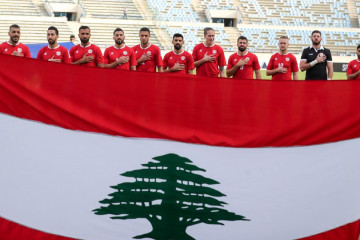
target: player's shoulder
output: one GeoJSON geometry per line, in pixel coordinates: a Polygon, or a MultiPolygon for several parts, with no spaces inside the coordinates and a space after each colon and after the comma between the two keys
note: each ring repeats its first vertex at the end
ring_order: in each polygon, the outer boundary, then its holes
{"type": "Polygon", "coordinates": [[[357,63],[359,63],[360,65],[360,62],[356,59],[354,59],[350,61],[348,65],[353,65],[357,63]]]}
{"type": "Polygon", "coordinates": [[[221,51],[223,51],[223,48],[219,45],[215,44],[213,47],[218,50],[221,51]]]}

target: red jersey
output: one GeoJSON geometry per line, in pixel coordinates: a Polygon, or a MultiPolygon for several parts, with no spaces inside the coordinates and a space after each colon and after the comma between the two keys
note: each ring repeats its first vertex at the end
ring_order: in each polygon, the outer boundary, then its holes
{"type": "Polygon", "coordinates": [[[271,56],[269,63],[267,67],[267,70],[271,70],[276,69],[279,67],[286,68],[288,72],[284,73],[277,73],[273,75],[272,76],[272,80],[291,80],[292,78],[292,72],[297,72],[299,71],[298,66],[298,64],[295,56],[290,53],[288,53],[284,55],[279,53],[276,53],[271,56]]]}
{"type": "Polygon", "coordinates": [[[138,65],[136,70],[138,71],[145,72],[156,72],[156,66],[163,66],[163,64],[161,54],[159,47],[156,46],[152,44],[145,48],[142,48],[140,44],[133,47],[132,48],[135,53],[136,57],[136,61],[137,60],[144,54],[150,53],[151,55],[150,59],[138,65]]]}
{"type": "Polygon", "coordinates": [[[37,59],[47,61],[52,58],[55,59],[60,59],[61,61],[61,63],[66,63],[71,64],[71,60],[67,49],[64,47],[60,45],[56,46],[58,47],[53,48],[53,49],[48,46],[46,46],[40,49],[39,53],[38,51],[37,59]]]}
{"type": "Polygon", "coordinates": [[[29,58],[31,58],[31,54],[29,48],[25,45],[21,43],[17,43],[14,47],[11,43],[7,42],[2,42],[4,43],[0,44],[0,53],[6,54],[11,56],[14,51],[18,51],[23,56],[29,58]]]}
{"type": "Polygon", "coordinates": [[[130,70],[130,66],[136,66],[137,64],[136,57],[134,52],[131,47],[125,46],[121,47],[123,48],[118,48],[114,46],[106,48],[106,49],[104,53],[104,63],[106,64],[110,64],[118,60],[120,57],[125,56],[129,57],[129,61],[126,63],[119,65],[118,65],[113,69],[130,70]]]}
{"type": "Polygon", "coordinates": [[[96,67],[98,63],[103,63],[104,61],[102,53],[99,47],[93,44],[89,44],[88,46],[84,47],[80,44],[79,44],[75,46],[74,46],[70,49],[70,53],[71,61],[74,62],[75,62],[83,58],[84,55],[87,54],[87,56],[93,56],[94,58],[93,62],[89,62],[81,65],[86,66],[96,67]]]}
{"type": "Polygon", "coordinates": [[[233,76],[233,78],[249,79],[253,79],[254,77],[253,72],[257,70],[260,70],[260,67],[258,59],[256,55],[249,52],[246,53],[246,54],[242,56],[237,53],[232,54],[229,58],[227,68],[229,70],[238,63],[239,60],[244,59],[248,59],[248,60],[247,64],[243,65],[244,66],[239,67],[233,76]]]}
{"type": "Polygon", "coordinates": [[[170,52],[169,52],[165,55],[163,61],[164,65],[164,70],[172,68],[175,64],[181,64],[185,65],[185,67],[183,71],[178,71],[172,73],[175,73],[187,74],[188,70],[192,70],[195,69],[194,62],[191,54],[186,51],[181,52],[183,53],[178,54],[173,51],[172,51],[170,52]]]}
{"type": "Polygon", "coordinates": [[[201,76],[218,77],[218,76],[220,72],[218,67],[220,66],[222,67],[226,66],[226,61],[223,49],[219,46],[215,44],[211,47],[207,47],[203,42],[199,44],[194,47],[192,54],[194,62],[201,60],[204,56],[205,54],[210,55],[214,55],[216,58],[216,60],[211,62],[206,62],[197,67],[196,72],[196,74],[201,76]]]}
{"type": "MultiPolygon", "coordinates": [[[[360,70],[360,61],[357,59],[355,59],[351,61],[348,65],[348,67],[346,73],[347,75],[356,73],[356,72],[360,70]]],[[[360,75],[356,77],[355,80],[360,80],[360,75]]]]}

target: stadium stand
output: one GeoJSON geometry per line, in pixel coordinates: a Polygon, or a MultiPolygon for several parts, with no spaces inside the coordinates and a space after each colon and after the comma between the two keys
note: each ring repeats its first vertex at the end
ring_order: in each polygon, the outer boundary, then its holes
{"type": "Polygon", "coordinates": [[[127,19],[143,19],[132,0],[102,0],[101,3],[97,0],[80,0],[80,2],[85,9],[87,14],[86,13],[86,18],[100,18],[105,19],[109,18],[116,19],[122,19],[124,16],[124,9],[127,8],[127,19]]]}
{"type": "Polygon", "coordinates": [[[201,4],[207,8],[210,9],[225,10],[234,9],[234,5],[232,0],[201,0],[201,4]]]}
{"type": "Polygon", "coordinates": [[[194,11],[191,0],[176,0],[172,1],[168,0],[147,0],[147,3],[150,7],[157,19],[161,21],[165,21],[188,22],[197,22],[200,20],[198,14],[194,11]]]}
{"type": "Polygon", "coordinates": [[[8,0],[2,0],[0,6],[0,15],[11,15],[30,16],[40,16],[40,14],[37,8],[33,2],[34,1],[28,0],[17,0],[15,5],[14,1],[8,0]]]}

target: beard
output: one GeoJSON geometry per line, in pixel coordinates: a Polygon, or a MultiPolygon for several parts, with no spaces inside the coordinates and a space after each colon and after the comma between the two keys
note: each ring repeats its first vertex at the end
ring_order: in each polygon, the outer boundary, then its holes
{"type": "Polygon", "coordinates": [[[19,36],[12,36],[14,37],[10,37],[12,42],[17,43],[19,40],[19,36]],[[16,41],[15,39],[16,37],[16,41]]]}
{"type": "Polygon", "coordinates": [[[87,38],[82,38],[81,40],[80,38],[81,42],[85,44],[89,42],[89,39],[87,38]]]}
{"type": "Polygon", "coordinates": [[[115,43],[119,45],[123,44],[125,42],[121,39],[117,39],[116,41],[115,39],[115,43]]]}
{"type": "Polygon", "coordinates": [[[246,49],[246,47],[238,47],[238,48],[240,52],[244,52],[246,49]]]}
{"type": "Polygon", "coordinates": [[[316,46],[320,44],[320,40],[319,42],[312,41],[312,44],[316,46]]]}
{"type": "Polygon", "coordinates": [[[54,44],[55,42],[56,41],[52,39],[48,39],[48,43],[50,44],[54,44]]]}
{"type": "Polygon", "coordinates": [[[360,60],[360,55],[357,55],[359,60],[360,60]]]}
{"type": "Polygon", "coordinates": [[[182,46],[179,44],[175,44],[174,47],[176,50],[180,50],[182,46]]]}

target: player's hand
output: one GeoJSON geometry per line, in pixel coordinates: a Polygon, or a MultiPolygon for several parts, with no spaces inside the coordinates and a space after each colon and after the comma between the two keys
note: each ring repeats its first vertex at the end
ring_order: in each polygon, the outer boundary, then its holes
{"type": "Polygon", "coordinates": [[[318,63],[321,63],[326,61],[326,55],[322,53],[320,53],[318,54],[316,59],[318,63]]]}
{"type": "Polygon", "coordinates": [[[85,54],[84,55],[82,59],[81,59],[83,63],[86,63],[93,62],[94,58],[94,56],[87,56],[88,53],[87,53],[85,54]]]}
{"type": "Polygon", "coordinates": [[[123,56],[121,57],[117,60],[118,65],[119,64],[123,64],[128,62],[129,61],[129,57],[127,56],[123,56]]]}
{"type": "Polygon", "coordinates": [[[61,59],[54,59],[55,56],[51,56],[53,57],[48,60],[48,61],[61,63],[61,59]]]}
{"type": "Polygon", "coordinates": [[[184,70],[185,66],[186,65],[177,63],[170,69],[173,71],[180,71],[184,70]]]}
{"type": "Polygon", "coordinates": [[[216,54],[209,55],[208,56],[206,52],[203,58],[205,62],[215,61],[216,59],[216,57],[214,55],[216,54]]]}
{"type": "Polygon", "coordinates": [[[147,54],[143,54],[140,58],[140,60],[139,58],[140,62],[144,62],[149,60],[151,57],[151,53],[145,53],[147,54]]]}
{"type": "Polygon", "coordinates": [[[23,56],[20,52],[16,51],[13,51],[12,55],[17,56],[23,57],[23,56]]]}
{"type": "Polygon", "coordinates": [[[247,64],[249,60],[248,58],[244,59],[240,59],[237,63],[236,65],[240,66],[239,67],[243,66],[247,64]]]}
{"type": "Polygon", "coordinates": [[[286,73],[287,72],[287,68],[279,67],[277,69],[278,74],[279,73],[286,73]]]}

